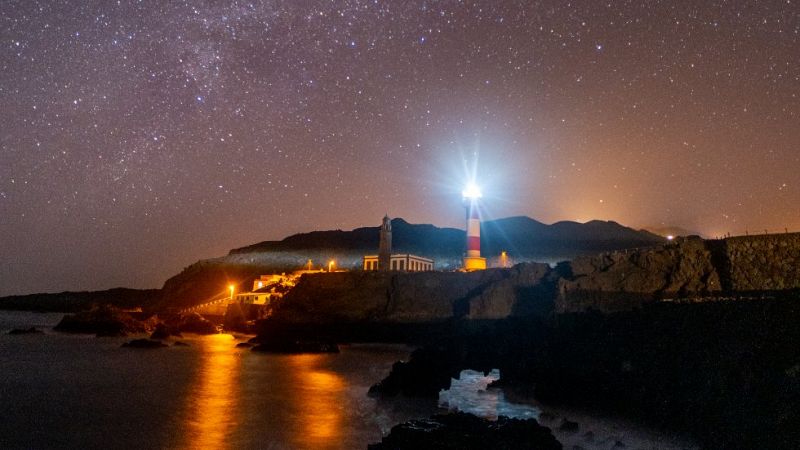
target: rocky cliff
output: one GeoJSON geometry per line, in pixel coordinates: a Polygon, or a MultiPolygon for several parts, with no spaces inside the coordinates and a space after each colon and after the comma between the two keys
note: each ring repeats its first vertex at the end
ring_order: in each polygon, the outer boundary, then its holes
{"type": "Polygon", "coordinates": [[[560,270],[563,276],[559,281],[558,312],[582,310],[592,308],[604,311],[626,309],[646,302],[678,297],[699,297],[708,296],[722,291],[719,273],[712,260],[712,252],[701,238],[685,238],[670,244],[653,248],[609,253],[588,257],[579,257],[572,261],[561,265],[560,270]]]}
{"type": "Polygon", "coordinates": [[[511,269],[493,269],[469,273],[457,272],[431,272],[411,273],[389,272],[346,272],[303,275],[299,283],[283,300],[275,315],[276,320],[293,323],[420,323],[444,321],[453,318],[486,319],[498,319],[518,314],[548,311],[552,308],[552,296],[536,295],[552,287],[551,270],[546,264],[528,263],[519,265],[511,269]]]}
{"type": "MultiPolygon", "coordinates": [[[[335,259],[339,268],[356,269],[361,268],[361,257],[377,252],[379,232],[378,227],[364,227],[350,231],[334,230],[297,234],[278,241],[268,241],[232,250],[224,257],[203,260],[189,266],[164,284],[160,307],[176,306],[183,307],[204,302],[216,295],[224,295],[229,284],[238,285],[237,290],[248,289],[252,279],[260,274],[287,272],[303,267],[310,258],[318,268],[330,259],[335,259]]],[[[497,258],[501,251],[506,251],[512,261],[562,261],[580,255],[612,250],[657,245],[665,239],[644,231],[638,231],[613,222],[593,221],[585,223],[561,222],[547,225],[527,217],[512,217],[482,223],[482,247],[486,256],[497,258]]],[[[465,236],[463,230],[436,227],[428,224],[411,224],[398,217],[392,220],[394,253],[412,253],[433,258],[437,270],[453,270],[460,267],[464,248],[465,236]]]]}
{"type": "Polygon", "coordinates": [[[736,237],[723,240],[723,246],[728,265],[730,286],[732,290],[743,291],[777,290],[796,289],[800,288],[800,233],[788,233],[771,235],[736,237]]]}
{"type": "Polygon", "coordinates": [[[681,238],[671,243],[647,249],[614,252],[588,257],[579,257],[570,262],[560,265],[559,295],[556,304],[558,313],[594,309],[605,311],[623,310],[646,303],[663,300],[716,298],[746,296],[771,296],[774,292],[800,289],[800,232],[759,236],[742,236],[718,240],[703,240],[697,237],[681,238]]]}
{"type": "Polygon", "coordinates": [[[719,240],[703,240],[699,238],[683,238],[657,247],[606,253],[562,263],[555,268],[539,263],[521,263],[510,269],[496,269],[467,273],[462,272],[384,273],[358,271],[304,276],[298,284],[284,299],[275,318],[291,323],[424,323],[459,318],[479,320],[526,316],[548,316],[554,311],[559,313],[595,310],[606,312],[629,310],[660,301],[690,300],[695,301],[735,297],[773,296],[775,292],[800,289],[800,270],[794,263],[800,250],[800,234],[741,237],[719,240]]]}

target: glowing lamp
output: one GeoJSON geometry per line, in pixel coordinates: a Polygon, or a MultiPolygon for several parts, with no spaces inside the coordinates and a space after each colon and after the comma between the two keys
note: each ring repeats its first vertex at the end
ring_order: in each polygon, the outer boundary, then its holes
{"type": "Polygon", "coordinates": [[[470,183],[462,192],[462,196],[467,199],[474,199],[481,198],[482,194],[479,187],[473,183],[470,183]]]}

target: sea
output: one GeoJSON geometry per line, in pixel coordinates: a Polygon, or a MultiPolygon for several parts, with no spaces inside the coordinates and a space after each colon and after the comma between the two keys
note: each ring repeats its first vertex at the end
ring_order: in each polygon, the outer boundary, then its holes
{"type": "Polygon", "coordinates": [[[381,344],[346,345],[339,354],[278,355],[257,353],[235,346],[253,336],[230,334],[186,335],[178,340],[189,345],[148,350],[124,348],[120,345],[138,336],[113,338],[59,333],[52,330],[64,314],[0,311],[0,449],[76,448],[263,449],[365,449],[369,443],[379,442],[396,424],[458,409],[494,420],[501,415],[522,418],[536,418],[551,429],[566,448],[610,448],[618,443],[630,448],[674,449],[698,447],[687,437],[650,429],[621,419],[539,405],[532,399],[508,399],[500,389],[487,389],[488,384],[502,375],[495,370],[487,374],[467,370],[434,400],[406,399],[378,399],[367,396],[368,387],[386,377],[395,361],[407,359],[412,349],[405,346],[381,344]],[[7,335],[11,329],[33,327],[43,330],[43,334],[7,335]],[[579,431],[559,431],[559,424],[565,419],[580,423],[579,431]]]}

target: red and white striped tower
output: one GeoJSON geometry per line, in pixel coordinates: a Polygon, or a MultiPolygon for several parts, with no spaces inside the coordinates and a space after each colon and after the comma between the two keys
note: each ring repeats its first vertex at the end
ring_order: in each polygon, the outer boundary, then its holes
{"type": "Polygon", "coordinates": [[[481,270],[486,269],[486,259],[481,257],[480,246],[480,227],[479,200],[481,196],[480,190],[476,186],[471,184],[462,192],[464,204],[466,211],[467,222],[466,229],[466,252],[463,261],[463,268],[466,270],[481,270]]]}

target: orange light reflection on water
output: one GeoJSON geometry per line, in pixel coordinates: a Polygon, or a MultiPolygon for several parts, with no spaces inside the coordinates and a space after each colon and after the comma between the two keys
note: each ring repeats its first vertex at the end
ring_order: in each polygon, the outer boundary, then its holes
{"type": "Polygon", "coordinates": [[[302,431],[296,436],[298,448],[336,448],[341,441],[342,435],[344,399],[345,381],[335,373],[320,370],[319,366],[322,359],[331,357],[328,355],[296,355],[286,358],[287,370],[302,381],[298,385],[294,401],[302,420],[302,431]]]}
{"type": "Polygon", "coordinates": [[[187,395],[187,402],[183,448],[223,449],[231,447],[230,437],[241,422],[239,400],[240,394],[241,354],[233,349],[235,342],[233,336],[225,334],[217,334],[203,337],[192,342],[192,345],[199,347],[201,361],[196,381],[187,395]]]}

